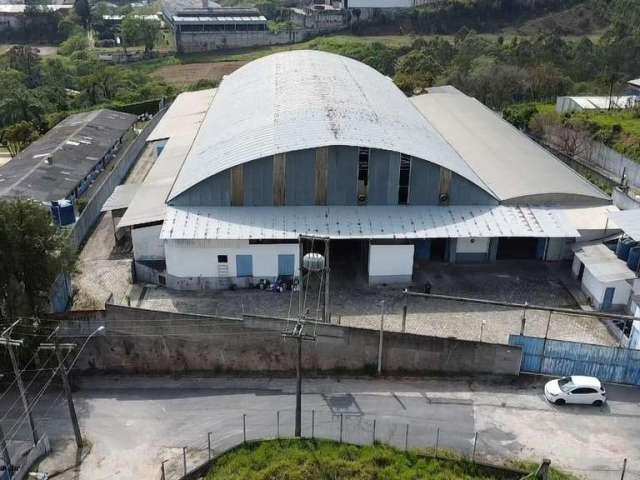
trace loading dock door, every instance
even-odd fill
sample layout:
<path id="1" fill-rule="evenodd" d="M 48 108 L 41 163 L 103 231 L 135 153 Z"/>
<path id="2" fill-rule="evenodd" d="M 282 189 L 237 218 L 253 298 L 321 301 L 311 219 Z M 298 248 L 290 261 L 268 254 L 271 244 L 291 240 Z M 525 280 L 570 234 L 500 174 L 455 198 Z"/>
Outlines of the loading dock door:
<path id="1" fill-rule="evenodd" d="M 497 260 L 520 259 L 535 259 L 539 258 L 539 241 L 545 242 L 541 239 L 529 237 L 501 237 L 498 241 Z"/>
<path id="2" fill-rule="evenodd" d="M 278 276 L 294 276 L 295 266 L 295 256 L 290 254 L 279 254 L 278 257 Z"/>

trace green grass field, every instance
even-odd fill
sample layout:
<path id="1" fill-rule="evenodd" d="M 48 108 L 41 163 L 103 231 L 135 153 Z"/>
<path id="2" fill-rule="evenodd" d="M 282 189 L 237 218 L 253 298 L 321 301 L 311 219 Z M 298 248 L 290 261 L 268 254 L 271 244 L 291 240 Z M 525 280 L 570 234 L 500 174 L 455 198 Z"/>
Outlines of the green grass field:
<path id="1" fill-rule="evenodd" d="M 438 460 L 420 456 L 415 452 L 403 452 L 381 444 L 363 447 L 328 441 L 310 440 L 273 440 L 246 444 L 225 454 L 219 458 L 206 478 L 210 480 L 265 480 L 269 479 L 294 480 L 397 480 L 422 479 L 445 480 L 502 480 L 519 477 L 495 469 L 491 469 L 465 461 L 456 459 Z M 553 480 L 568 480 L 574 477 L 554 472 Z M 533 467 L 528 464 L 519 464 L 518 468 L 524 467 L 528 472 Z"/>

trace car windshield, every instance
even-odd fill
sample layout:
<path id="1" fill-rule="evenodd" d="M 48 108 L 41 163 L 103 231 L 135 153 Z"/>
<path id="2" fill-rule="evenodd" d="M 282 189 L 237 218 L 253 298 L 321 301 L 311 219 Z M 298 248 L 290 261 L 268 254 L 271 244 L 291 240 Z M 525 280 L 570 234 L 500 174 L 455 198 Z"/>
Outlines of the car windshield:
<path id="1" fill-rule="evenodd" d="M 558 384 L 560 388 L 563 392 L 567 392 L 571 390 L 572 389 L 574 385 L 572 381 L 571 377 L 564 377 L 558 380 Z"/>

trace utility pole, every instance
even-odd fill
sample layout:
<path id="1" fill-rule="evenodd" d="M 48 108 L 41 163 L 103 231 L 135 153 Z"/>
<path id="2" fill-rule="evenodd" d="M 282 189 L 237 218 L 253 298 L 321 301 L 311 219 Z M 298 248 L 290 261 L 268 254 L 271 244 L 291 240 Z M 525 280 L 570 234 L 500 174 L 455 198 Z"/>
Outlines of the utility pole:
<path id="1" fill-rule="evenodd" d="M 54 343 L 46 343 L 42 344 L 37 348 L 40 350 L 53 350 L 56 356 L 58 364 L 58 368 L 62 381 L 64 390 L 67 400 L 69 412 L 73 427 L 76 442 L 78 449 L 83 449 L 83 443 L 78 420 L 73 401 L 72 394 L 67 372 L 61 352 L 61 350 L 72 350 L 77 346 L 74 344 L 58 344 L 56 340 Z"/>
<path id="2" fill-rule="evenodd" d="M 302 380 L 302 344 L 303 340 L 311 341 L 315 341 L 315 337 L 310 335 L 303 334 L 304 324 L 302 320 L 299 320 L 294 327 L 291 333 L 284 333 L 281 335 L 285 338 L 294 338 L 297 342 L 296 378 L 296 402 L 295 425 L 295 437 L 300 438 L 301 436 L 301 402 Z"/>
<path id="3" fill-rule="evenodd" d="M 2 451 L 2 458 L 5 465 L 5 468 L 9 475 L 9 480 L 11 479 L 12 471 L 12 464 L 10 456 L 8 450 L 3 429 L 0 423 L 0 448 Z"/>
<path id="4" fill-rule="evenodd" d="M 32 414 L 27 399 L 27 394 L 22 379 L 13 347 L 18 347 L 22 346 L 23 342 L 22 340 L 15 340 L 10 338 L 9 334 L 5 333 L 6 336 L 0 337 L 0 345 L 4 345 L 7 349 L 9 354 L 17 384 L 25 412 L 26 416 L 27 415 L 33 438 L 34 446 L 38 443 L 39 438 L 36 429 Z"/>

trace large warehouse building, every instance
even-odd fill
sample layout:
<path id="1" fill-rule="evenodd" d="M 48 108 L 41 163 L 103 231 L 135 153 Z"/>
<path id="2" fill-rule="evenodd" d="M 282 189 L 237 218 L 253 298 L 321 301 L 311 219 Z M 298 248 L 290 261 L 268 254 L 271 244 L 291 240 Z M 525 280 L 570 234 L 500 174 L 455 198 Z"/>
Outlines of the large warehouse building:
<path id="1" fill-rule="evenodd" d="M 476 100 L 450 87 L 408 99 L 389 79 L 364 64 L 338 55 L 313 51 L 291 51 L 254 60 L 225 78 L 217 89 L 181 94 L 149 138 L 160 155 L 149 175 L 133 197 L 119 227 L 131 227 L 138 278 L 180 289 L 217 288 L 231 284 L 242 286 L 265 279 L 298 274 L 298 236 L 308 235 L 330 237 L 331 265 L 347 265 L 346 274 L 362 274 L 372 283 L 410 282 L 415 265 L 425 261 L 484 262 L 506 259 L 558 260 L 569 256 L 576 239 L 595 239 L 607 234 L 606 213 L 611 207 L 607 196 Z"/>

